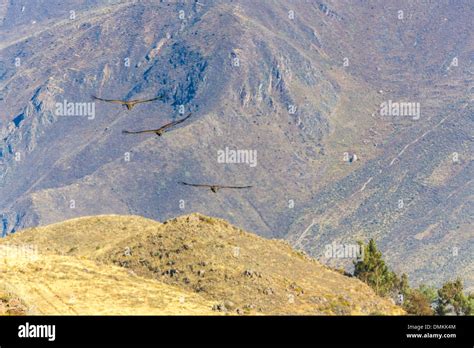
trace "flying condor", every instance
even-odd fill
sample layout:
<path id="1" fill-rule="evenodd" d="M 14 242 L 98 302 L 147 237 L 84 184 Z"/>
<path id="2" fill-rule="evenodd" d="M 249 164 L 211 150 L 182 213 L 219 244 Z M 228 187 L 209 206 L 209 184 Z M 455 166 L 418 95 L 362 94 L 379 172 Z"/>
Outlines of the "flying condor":
<path id="1" fill-rule="evenodd" d="M 154 133 L 159 136 L 168 131 L 169 131 L 169 128 L 181 123 L 188 119 L 192 114 L 193 113 L 189 113 L 186 117 L 179 120 L 168 123 L 157 129 L 146 130 L 136 131 L 131 131 L 123 130 L 122 133 L 125 134 L 135 134 L 150 133 Z"/>
<path id="2" fill-rule="evenodd" d="M 254 187 L 252 186 L 231 186 L 219 185 L 199 184 L 195 184 L 183 182 L 181 180 L 180 184 L 188 186 L 199 187 L 209 188 L 212 192 L 217 193 L 218 190 L 223 189 L 244 189 Z"/>
<path id="3" fill-rule="evenodd" d="M 160 99 L 162 99 L 162 97 L 156 97 L 151 99 L 137 100 L 132 100 L 126 101 L 122 100 L 110 99 L 105 99 L 94 96 L 93 97 L 92 95 L 93 99 L 106 102 L 121 104 L 125 106 L 128 110 L 132 110 L 137 104 L 149 102 L 154 101 Z"/>

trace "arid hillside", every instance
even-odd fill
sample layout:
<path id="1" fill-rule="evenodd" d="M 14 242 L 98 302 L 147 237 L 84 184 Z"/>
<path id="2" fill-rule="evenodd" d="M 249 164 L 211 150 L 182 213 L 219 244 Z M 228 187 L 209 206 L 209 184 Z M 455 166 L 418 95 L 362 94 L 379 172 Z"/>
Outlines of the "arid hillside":
<path id="1" fill-rule="evenodd" d="M 160 221 L 195 212 L 224 219 L 266 238 L 286 239 L 291 245 L 332 266 L 350 267 L 352 259 L 324 258 L 324 250 L 330 244 L 355 245 L 360 240 L 375 239 L 393 270 L 409 274 L 411 284 L 437 285 L 460 276 L 470 290 L 474 285 L 473 191 L 474 163 L 472 153 L 474 62 L 473 1 L 349 0 L 236 0 L 178 1 L 136 0 L 72 0 L 58 1 L 40 0 L 27 2 L 0 0 L 0 232 L 4 235 L 35 226 L 42 226 L 78 217 L 104 214 L 137 215 Z M 151 133 L 129 134 L 122 131 L 151 130 L 189 114 L 193 116 L 161 137 Z M 178 184 L 182 182 L 253 186 L 247 190 L 207 190 Z M 218 153 L 226 149 L 256 154 L 254 165 L 242 160 L 219 160 Z M 92 96 L 120 100 L 161 98 L 128 110 L 122 105 L 99 101 Z M 58 105 L 85 106 L 70 113 L 58 111 Z M 383 113 L 382 105 L 395 105 Z"/>
<path id="2" fill-rule="evenodd" d="M 231 314 L 241 315 L 296 314 L 322 315 L 377 314 L 395 315 L 405 313 L 400 308 L 374 294 L 368 286 L 356 279 L 345 276 L 292 249 L 285 241 L 267 240 L 233 226 L 223 220 L 192 214 L 161 223 L 135 216 L 100 216 L 79 218 L 43 227 L 29 229 L 0 240 L 0 286 L 4 313 L 61 314 L 196 314 L 210 315 Z"/>

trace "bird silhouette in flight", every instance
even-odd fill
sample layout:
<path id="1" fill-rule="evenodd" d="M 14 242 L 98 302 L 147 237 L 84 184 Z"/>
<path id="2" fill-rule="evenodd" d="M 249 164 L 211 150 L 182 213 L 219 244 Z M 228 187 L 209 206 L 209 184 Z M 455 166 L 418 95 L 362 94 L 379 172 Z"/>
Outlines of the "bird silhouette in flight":
<path id="1" fill-rule="evenodd" d="M 136 131 L 131 131 L 123 130 L 122 133 L 125 134 L 136 134 L 149 133 L 153 133 L 159 136 L 168 131 L 170 130 L 168 129 L 183 122 L 187 120 L 192 114 L 193 113 L 189 113 L 187 116 L 179 120 L 168 123 L 157 129 L 146 130 Z"/>
<path id="2" fill-rule="evenodd" d="M 137 104 L 145 103 L 157 100 L 162 99 L 162 97 L 156 97 L 151 99 L 135 100 L 130 100 L 126 101 L 124 100 L 110 99 L 106 99 L 95 96 L 91 96 L 93 97 L 93 99 L 106 102 L 120 104 L 125 106 L 128 110 L 132 110 Z"/>
<path id="3" fill-rule="evenodd" d="M 178 182 L 183 185 L 196 187 L 200 187 L 209 188 L 212 192 L 217 193 L 218 190 L 223 189 L 244 189 L 254 187 L 252 186 L 231 186 L 212 184 L 213 185 L 207 184 L 197 184 L 187 183 L 182 181 Z"/>

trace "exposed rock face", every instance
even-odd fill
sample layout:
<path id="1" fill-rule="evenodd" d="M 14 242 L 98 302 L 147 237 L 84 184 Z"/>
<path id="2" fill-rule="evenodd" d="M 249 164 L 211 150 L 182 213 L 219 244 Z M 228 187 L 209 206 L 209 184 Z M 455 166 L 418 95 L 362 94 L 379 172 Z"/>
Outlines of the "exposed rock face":
<path id="1" fill-rule="evenodd" d="M 457 275 L 464 277 L 469 288 L 473 284 L 472 273 L 472 188 L 472 106 L 467 93 L 472 87 L 472 7 L 470 3 L 362 3 L 355 7 L 339 2 L 295 2 L 209 1 L 204 5 L 149 1 L 68 0 L 49 7 L 44 0 L 21 6 L 0 0 L 1 35 L 0 82 L 0 224 L 3 235 L 28 227 L 91 214 L 138 214 L 160 220 L 195 211 L 223 218 L 265 237 L 284 237 L 294 245 L 331 264 L 350 264 L 350 260 L 324 259 L 325 247 L 332 242 L 354 244 L 358 239 L 375 238 L 395 270 L 409 273 L 412 281 L 438 284 Z M 91 95 L 127 99 L 161 96 L 161 101 L 139 105 L 129 112 L 117 104 L 96 103 L 94 115 L 58 116 L 55 103 L 91 103 Z M 194 113 L 190 122 L 158 139 L 154 135 L 123 136 L 121 130 L 155 128 L 190 111 Z M 226 148 L 258 151 L 258 163 L 254 168 L 244 163 L 217 163 L 217 152 Z M 380 116 L 380 104 L 388 101 L 420 103 L 421 115 L 408 117 Z M 177 185 L 178 180 L 255 185 L 252 190 L 208 192 Z"/>

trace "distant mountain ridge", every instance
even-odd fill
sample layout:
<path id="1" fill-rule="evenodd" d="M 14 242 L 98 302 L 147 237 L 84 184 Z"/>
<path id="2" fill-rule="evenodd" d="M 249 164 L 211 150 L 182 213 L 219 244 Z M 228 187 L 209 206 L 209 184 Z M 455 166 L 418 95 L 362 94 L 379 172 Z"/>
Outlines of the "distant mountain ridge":
<path id="1" fill-rule="evenodd" d="M 327 244 L 356 244 L 357 240 L 375 239 L 395 271 L 408 273 L 412 282 L 437 285 L 458 275 L 464 278 L 468 289 L 474 285 L 472 222 L 472 109 L 473 55 L 472 24 L 473 4 L 469 1 L 410 2 L 294 1 L 208 1 L 204 4 L 143 1 L 70 0 L 53 2 L 41 0 L 23 5 L 1 0 L 0 108 L 0 206 L 2 234 L 82 216 L 101 214 L 135 214 L 162 221 L 194 211 L 223 218 L 267 238 L 283 238 L 329 265 L 350 266 L 351 260 L 323 257 Z M 58 116 L 54 106 L 65 101 L 92 102 L 92 94 L 107 98 L 133 99 L 161 96 L 164 100 L 136 107 L 129 112 L 119 105 L 96 104 L 96 118 Z M 154 136 L 122 136 L 123 129 L 150 129 L 180 117 L 180 112 L 194 112 L 190 122 L 158 139 Z M 387 101 L 420 103 L 421 119 L 380 116 L 380 105 Z M 259 159 L 256 167 L 218 162 L 218 152 L 226 148 L 255 150 Z M 222 191 L 217 194 L 180 186 L 179 181 L 254 185 L 245 192 Z"/>

